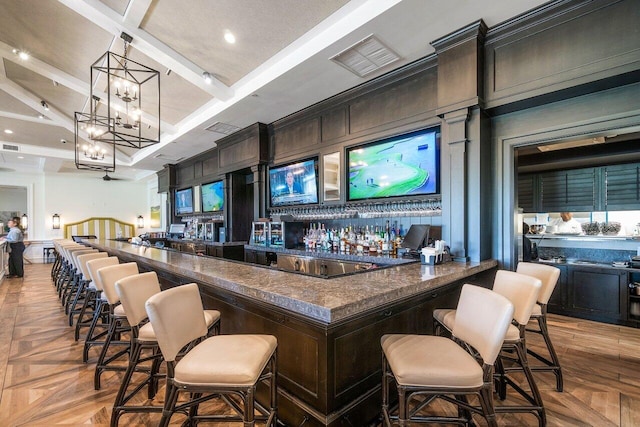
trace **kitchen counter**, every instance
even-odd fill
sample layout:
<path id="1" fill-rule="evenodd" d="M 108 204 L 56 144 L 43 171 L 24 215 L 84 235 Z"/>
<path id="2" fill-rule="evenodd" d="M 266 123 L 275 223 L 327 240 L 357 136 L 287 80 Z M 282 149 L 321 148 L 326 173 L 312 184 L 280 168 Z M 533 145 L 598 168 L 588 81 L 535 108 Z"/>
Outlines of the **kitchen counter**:
<path id="1" fill-rule="evenodd" d="M 412 263 L 329 280 L 294 274 L 231 261 L 174 252 L 151 247 L 141 247 L 122 242 L 87 240 L 88 244 L 98 249 L 118 255 L 127 255 L 144 261 L 152 266 L 228 291 L 283 308 L 320 322 L 332 323 L 357 315 L 384 304 L 403 299 L 425 292 L 495 267 L 498 263 L 494 260 L 462 263 L 451 262 L 436 266 L 424 266 L 418 263 Z"/>

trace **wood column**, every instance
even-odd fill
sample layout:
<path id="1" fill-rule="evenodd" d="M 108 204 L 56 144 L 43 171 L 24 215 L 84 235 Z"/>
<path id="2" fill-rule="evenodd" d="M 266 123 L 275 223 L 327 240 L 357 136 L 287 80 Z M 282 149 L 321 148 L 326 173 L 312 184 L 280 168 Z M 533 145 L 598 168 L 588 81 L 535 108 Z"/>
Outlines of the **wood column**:
<path id="1" fill-rule="evenodd" d="M 253 175 L 253 198 L 254 220 L 265 217 L 266 213 L 266 200 L 265 196 L 267 191 L 266 186 L 266 165 L 262 164 L 259 164 L 251 167 L 251 171 Z"/>

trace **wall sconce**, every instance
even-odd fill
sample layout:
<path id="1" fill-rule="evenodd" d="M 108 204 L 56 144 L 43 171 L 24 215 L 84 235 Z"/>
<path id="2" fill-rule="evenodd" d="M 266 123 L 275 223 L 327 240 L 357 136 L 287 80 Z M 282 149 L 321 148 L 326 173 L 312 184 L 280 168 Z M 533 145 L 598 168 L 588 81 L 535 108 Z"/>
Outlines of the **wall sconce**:
<path id="1" fill-rule="evenodd" d="M 144 228 L 144 219 L 142 215 L 139 215 L 137 218 L 137 227 L 140 228 Z"/>
<path id="2" fill-rule="evenodd" d="M 28 228 L 28 217 L 25 212 L 25 214 L 22 215 L 20 224 L 22 229 L 25 230 L 29 229 Z"/>
<path id="3" fill-rule="evenodd" d="M 57 213 L 53 215 L 52 220 L 52 228 L 55 229 L 60 229 L 60 217 Z"/>

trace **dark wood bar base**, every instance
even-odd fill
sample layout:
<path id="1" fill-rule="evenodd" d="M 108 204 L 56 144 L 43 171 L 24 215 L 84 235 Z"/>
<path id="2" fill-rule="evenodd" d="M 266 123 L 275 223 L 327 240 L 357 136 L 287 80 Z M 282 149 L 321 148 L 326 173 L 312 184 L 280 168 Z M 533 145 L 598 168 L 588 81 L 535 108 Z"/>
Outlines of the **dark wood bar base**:
<path id="1" fill-rule="evenodd" d="M 253 298 L 224 290 L 212 284 L 158 267 L 157 262 L 149 262 L 144 256 L 111 249 L 98 244 L 101 250 L 106 250 L 126 262 L 136 261 L 141 271 L 156 271 L 164 288 L 195 282 L 199 283 L 205 307 L 218 310 L 222 313 L 221 334 L 250 333 L 275 335 L 278 340 L 278 371 L 279 405 L 278 416 L 286 425 L 329 426 L 375 425 L 379 420 L 381 400 L 381 370 L 380 337 L 387 333 L 414 333 L 431 334 L 433 329 L 432 310 L 438 307 L 455 307 L 462 284 L 470 282 L 489 286 L 495 273 L 495 268 L 439 286 L 435 289 L 385 304 L 339 321 L 327 324 Z M 292 276 L 297 280 L 306 280 L 302 276 L 278 272 L 286 277 Z M 266 388 L 259 391 L 266 399 Z"/>

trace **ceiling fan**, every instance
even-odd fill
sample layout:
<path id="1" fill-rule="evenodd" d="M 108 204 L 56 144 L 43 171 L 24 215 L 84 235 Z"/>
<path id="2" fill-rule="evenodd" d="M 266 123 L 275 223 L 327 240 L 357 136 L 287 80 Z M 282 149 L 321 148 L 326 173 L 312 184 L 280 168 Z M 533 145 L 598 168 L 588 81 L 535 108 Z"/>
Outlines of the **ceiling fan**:
<path id="1" fill-rule="evenodd" d="M 102 180 L 107 181 L 113 181 L 122 180 L 122 178 L 111 177 L 108 173 L 109 172 L 105 172 L 105 174 L 102 178 Z"/>

